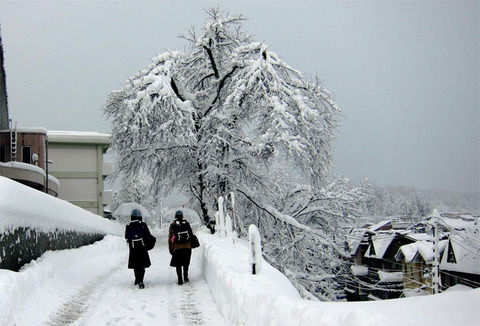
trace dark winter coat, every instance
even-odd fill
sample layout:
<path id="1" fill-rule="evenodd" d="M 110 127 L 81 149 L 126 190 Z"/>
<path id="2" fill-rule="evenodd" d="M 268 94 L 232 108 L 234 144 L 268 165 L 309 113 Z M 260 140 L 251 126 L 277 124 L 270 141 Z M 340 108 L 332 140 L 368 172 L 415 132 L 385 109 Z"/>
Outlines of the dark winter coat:
<path id="1" fill-rule="evenodd" d="M 176 243 L 173 238 L 174 234 L 174 230 L 176 226 L 180 223 L 186 223 L 190 237 L 190 239 L 193 235 L 193 232 L 189 223 L 183 219 L 181 220 L 176 220 L 171 223 L 169 229 L 168 242 L 170 254 L 172 255 L 172 260 L 171 258 L 170 266 L 174 267 L 183 266 L 187 266 L 190 264 L 191 252 L 191 242 L 189 241 L 182 243 Z"/>
<path id="2" fill-rule="evenodd" d="M 142 268 L 148 268 L 151 264 L 147 249 L 145 248 L 142 237 L 147 237 L 151 236 L 150 232 L 147 225 L 143 222 L 139 220 L 132 220 L 126 227 L 125 233 L 125 237 L 129 245 L 129 252 L 128 267 L 129 269 Z M 135 235 L 140 235 L 139 237 L 135 237 Z"/>

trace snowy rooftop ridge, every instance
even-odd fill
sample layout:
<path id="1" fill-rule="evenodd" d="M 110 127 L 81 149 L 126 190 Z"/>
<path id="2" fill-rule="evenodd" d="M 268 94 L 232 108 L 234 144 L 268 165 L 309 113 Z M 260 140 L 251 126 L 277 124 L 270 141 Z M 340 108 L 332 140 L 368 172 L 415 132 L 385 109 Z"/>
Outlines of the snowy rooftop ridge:
<path id="1" fill-rule="evenodd" d="M 16 130 L 19 133 L 30 133 L 47 134 L 47 129 L 43 127 L 17 127 Z M 7 130 L 0 130 L 0 132 L 8 132 L 12 131 L 9 129 L 5 129 Z"/>
<path id="2" fill-rule="evenodd" d="M 56 142 L 79 143 L 88 143 L 111 144 L 111 134 L 95 132 L 79 131 L 48 131 L 47 134 L 49 142 Z"/>
<path id="3" fill-rule="evenodd" d="M 364 256 L 370 258 L 383 258 L 386 251 L 396 236 L 396 232 L 378 232 L 371 238 L 372 240 Z M 371 253 L 372 245 L 373 247 L 374 253 Z"/>
<path id="4" fill-rule="evenodd" d="M 401 246 L 398 251 L 395 258 L 398 260 L 402 260 L 402 255 L 404 262 L 412 262 L 421 256 L 426 263 L 430 263 L 434 260 L 434 255 L 433 251 L 434 247 L 433 242 L 421 240 L 416 242 Z M 448 240 L 440 240 L 439 243 L 439 251 L 440 255 L 444 250 L 447 244 Z"/>
<path id="5" fill-rule="evenodd" d="M 440 264 L 440 269 L 444 270 L 475 274 L 480 274 L 480 235 L 455 233 L 450 235 L 449 240 L 447 240 L 447 246 L 445 250 L 452 251 L 455 257 L 456 263 L 450 262 L 448 260 L 448 254 L 443 254 Z"/>

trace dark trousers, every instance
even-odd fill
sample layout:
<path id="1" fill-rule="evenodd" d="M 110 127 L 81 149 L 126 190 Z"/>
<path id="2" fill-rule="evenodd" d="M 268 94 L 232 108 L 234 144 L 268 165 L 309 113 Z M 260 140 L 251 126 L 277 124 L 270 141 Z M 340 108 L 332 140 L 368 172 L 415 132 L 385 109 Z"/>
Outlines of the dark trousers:
<path id="1" fill-rule="evenodd" d="M 179 284 L 181 284 L 184 282 L 182 281 L 188 282 L 189 280 L 188 275 L 188 271 L 189 265 L 184 265 L 184 266 L 177 266 L 176 269 L 178 281 Z M 183 281 L 182 278 L 182 267 L 183 267 Z"/>
<path id="2" fill-rule="evenodd" d="M 142 283 L 143 283 L 145 272 L 145 268 L 141 267 L 142 268 L 134 268 L 135 281 L 135 285 Z"/>

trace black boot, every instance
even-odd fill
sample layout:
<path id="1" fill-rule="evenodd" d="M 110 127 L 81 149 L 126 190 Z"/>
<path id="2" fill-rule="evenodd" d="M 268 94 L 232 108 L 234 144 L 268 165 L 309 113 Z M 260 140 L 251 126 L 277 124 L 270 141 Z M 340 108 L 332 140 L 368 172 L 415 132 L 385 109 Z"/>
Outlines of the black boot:
<path id="1" fill-rule="evenodd" d="M 144 287 L 143 281 L 145 273 L 145 269 L 143 268 L 136 268 L 135 270 L 134 268 L 135 278 L 135 285 L 138 285 L 139 287 L 139 288 L 143 289 Z"/>
<path id="2" fill-rule="evenodd" d="M 188 273 L 188 267 L 190 266 L 186 265 L 188 266 L 183 266 L 183 271 L 184 281 L 185 283 L 189 282 Z"/>
<path id="3" fill-rule="evenodd" d="M 183 284 L 182 275 L 182 273 L 181 266 L 177 266 L 179 267 L 176 267 L 177 276 L 178 280 L 178 284 L 181 285 Z"/>

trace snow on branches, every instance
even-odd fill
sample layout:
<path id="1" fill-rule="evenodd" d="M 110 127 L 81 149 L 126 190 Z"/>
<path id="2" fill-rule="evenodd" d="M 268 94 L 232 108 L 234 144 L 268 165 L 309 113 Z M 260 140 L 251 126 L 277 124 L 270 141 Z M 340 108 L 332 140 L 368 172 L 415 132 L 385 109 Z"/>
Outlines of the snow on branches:
<path id="1" fill-rule="evenodd" d="M 331 157 L 330 144 L 337 125 L 338 108 L 327 91 L 307 79 L 299 72 L 289 66 L 264 44 L 250 41 L 249 37 L 241 31 L 242 16 L 223 16 L 218 9 L 210 9 L 203 35 L 197 37 L 194 31 L 183 37 L 191 44 L 188 52 L 167 52 L 155 58 L 150 66 L 128 80 L 121 90 L 112 92 L 104 109 L 113 124 L 112 136 L 114 149 L 120 156 L 119 172 L 126 174 L 136 174 L 142 169 L 152 174 L 155 187 L 162 184 L 161 191 L 168 191 L 174 184 L 185 186 L 201 205 L 211 201 L 211 197 L 234 189 L 234 184 L 262 186 L 266 167 L 274 160 L 287 157 L 292 164 L 300 169 L 303 175 L 317 183 L 321 182 L 329 168 Z M 207 214 L 206 205 L 202 213 Z"/>
<path id="2" fill-rule="evenodd" d="M 265 232 L 260 225 L 261 234 L 275 233 L 292 238 L 291 228 L 309 233 L 316 228 L 314 221 L 326 223 L 344 214 L 338 203 L 347 199 L 333 198 L 337 205 L 332 208 L 323 192 L 331 162 L 331 143 L 337 128 L 340 111 L 329 92 L 284 62 L 267 45 L 255 41 L 241 30 L 244 17 L 224 15 L 219 9 L 209 9 L 207 22 L 200 36 L 193 28 L 182 37 L 190 44 L 186 52 L 167 52 L 156 57 L 147 69 L 130 78 L 120 90 L 112 92 L 105 106 L 105 113 L 112 121 L 112 145 L 119 158 L 116 173 L 122 175 L 124 180 L 135 180 L 134 176 L 148 173 L 151 177 L 151 189 L 164 195 L 176 187 L 187 193 L 200 208 L 206 223 L 213 214 L 217 197 L 234 191 L 242 195 L 238 199 L 240 206 L 253 208 L 260 214 L 254 216 L 264 220 L 263 226 L 275 229 Z M 299 211 L 292 210 L 285 201 L 301 197 Z M 291 192 L 299 183 L 309 186 L 308 197 L 304 190 Z M 127 183 L 123 187 L 133 186 Z"/>

